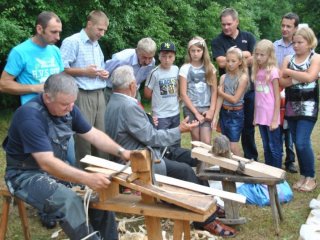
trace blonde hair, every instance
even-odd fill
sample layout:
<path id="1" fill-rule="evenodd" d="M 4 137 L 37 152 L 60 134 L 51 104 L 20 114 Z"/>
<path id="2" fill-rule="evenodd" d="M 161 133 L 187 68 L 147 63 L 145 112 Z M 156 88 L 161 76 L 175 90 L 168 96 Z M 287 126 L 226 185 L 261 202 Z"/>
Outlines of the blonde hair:
<path id="1" fill-rule="evenodd" d="M 229 54 L 235 54 L 238 58 L 241 63 L 241 65 L 239 65 L 238 71 L 236 75 L 237 75 L 237 81 L 236 86 L 238 86 L 239 82 L 239 81 L 243 75 L 249 76 L 248 75 L 248 70 L 246 60 L 243 55 L 242 51 L 238 48 L 234 46 L 234 47 L 229 48 L 226 53 L 226 59 Z M 228 64 L 226 64 L 226 72 L 229 73 Z M 247 88 L 249 85 L 250 84 L 247 84 Z"/>
<path id="2" fill-rule="evenodd" d="M 246 61 L 241 50 L 239 48 L 235 47 L 232 47 L 228 49 L 226 53 L 226 58 L 228 55 L 229 54 L 235 54 L 238 58 L 241 63 L 240 67 L 239 65 L 239 70 L 237 74 L 239 77 L 243 75 L 244 74 L 248 74 L 247 65 Z M 229 72 L 228 65 L 226 65 L 226 72 Z"/>
<path id="3" fill-rule="evenodd" d="M 269 82 L 270 80 L 270 76 L 272 69 L 277 68 L 277 61 L 275 53 L 274 45 L 273 44 L 270 40 L 264 39 L 263 39 L 256 44 L 253 54 L 252 75 L 251 73 L 252 81 L 255 81 L 257 74 L 260 68 L 260 67 L 257 62 L 256 56 L 255 54 L 257 50 L 259 50 L 263 52 L 267 55 L 267 61 L 265 66 L 266 74 L 266 82 Z"/>
<path id="4" fill-rule="evenodd" d="M 293 34 L 293 38 L 295 36 L 300 36 L 305 39 L 308 43 L 311 49 L 315 49 L 317 47 L 318 41 L 313 31 L 310 27 L 301 27 Z"/>
<path id="5" fill-rule="evenodd" d="M 212 63 L 210 59 L 209 52 L 205 41 L 202 37 L 196 36 L 189 41 L 188 46 L 188 51 L 187 53 L 185 62 L 187 63 L 191 63 L 192 61 L 191 56 L 189 51 L 191 46 L 195 46 L 202 49 L 203 51 L 202 57 L 202 61 L 204 66 L 205 72 L 206 81 L 208 85 L 212 85 L 215 83 L 214 78 L 214 74 L 216 73 L 216 69 Z"/>

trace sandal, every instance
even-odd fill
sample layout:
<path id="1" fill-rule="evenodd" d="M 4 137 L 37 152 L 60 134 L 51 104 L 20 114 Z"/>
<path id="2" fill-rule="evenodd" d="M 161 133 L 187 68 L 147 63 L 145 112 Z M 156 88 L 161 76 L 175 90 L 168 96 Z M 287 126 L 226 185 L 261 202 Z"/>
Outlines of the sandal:
<path id="1" fill-rule="evenodd" d="M 214 214 L 217 216 L 215 217 L 221 218 L 225 218 L 226 216 L 225 210 L 219 205 L 217 205 L 216 210 Z"/>
<path id="2" fill-rule="evenodd" d="M 300 191 L 305 192 L 310 192 L 314 190 L 317 186 L 317 182 L 316 182 L 315 178 L 307 177 L 304 183 L 299 189 Z"/>
<path id="3" fill-rule="evenodd" d="M 300 180 L 293 184 L 293 189 L 295 190 L 299 190 L 302 186 L 302 184 L 303 186 L 306 180 L 306 177 L 305 176 L 301 176 Z"/>
<path id="4" fill-rule="evenodd" d="M 234 229 L 226 225 L 225 225 L 218 220 L 214 220 L 214 221 L 208 224 L 203 227 L 204 229 L 205 230 L 209 232 L 214 235 L 227 238 L 230 237 L 235 237 L 237 233 L 238 232 Z"/>

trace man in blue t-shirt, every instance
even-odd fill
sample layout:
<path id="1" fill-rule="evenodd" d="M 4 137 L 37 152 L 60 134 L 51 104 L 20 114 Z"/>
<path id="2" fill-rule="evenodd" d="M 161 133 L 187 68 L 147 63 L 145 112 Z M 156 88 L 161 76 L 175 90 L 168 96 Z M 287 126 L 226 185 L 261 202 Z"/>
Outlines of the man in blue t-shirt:
<path id="1" fill-rule="evenodd" d="M 37 94 L 43 92 L 43 84 L 48 77 L 52 74 L 62 72 L 64 68 L 59 49 L 54 45 L 60 38 L 60 33 L 62 30 L 62 24 L 60 19 L 55 13 L 45 11 L 40 13 L 37 19 L 35 29 L 35 35 L 12 49 L 8 57 L 7 63 L 1 76 L 0 85 L 0 91 L 16 95 L 20 95 L 21 104 L 24 104 Z"/>
<path id="2" fill-rule="evenodd" d="M 6 152 L 6 167 L 5 180 L 10 193 L 47 214 L 49 218 L 59 222 L 61 227 L 70 239 L 84 239 L 90 235 L 92 239 L 118 239 L 117 228 L 113 213 L 94 209 L 89 210 L 91 224 L 86 225 L 86 216 L 81 197 L 65 185 L 69 182 L 86 185 L 95 190 L 102 190 L 107 188 L 110 182 L 104 174 L 87 172 L 73 167 L 65 163 L 66 150 L 65 146 L 71 133 L 75 132 L 100 150 L 129 161 L 130 151 L 122 148 L 103 132 L 91 126 L 74 103 L 77 97 L 78 87 L 73 77 L 64 73 L 50 75 L 44 85 L 44 93 L 34 98 L 19 108 L 15 113 L 5 141 L 3 145 Z M 99 231 L 101 238 L 96 235 L 93 231 Z"/>

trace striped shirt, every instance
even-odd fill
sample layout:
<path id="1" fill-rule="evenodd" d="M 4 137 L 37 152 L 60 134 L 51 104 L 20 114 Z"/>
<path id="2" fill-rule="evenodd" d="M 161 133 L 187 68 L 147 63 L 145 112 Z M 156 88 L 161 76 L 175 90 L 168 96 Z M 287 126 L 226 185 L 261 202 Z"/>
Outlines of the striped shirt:
<path id="1" fill-rule="evenodd" d="M 98 69 L 105 69 L 104 57 L 103 53 L 99 45 L 98 41 L 92 42 L 89 38 L 83 28 L 80 32 L 73 35 L 67 38 L 63 41 L 60 49 L 65 69 L 70 68 L 84 68 L 90 65 L 96 65 Z M 97 77 L 77 76 L 75 78 L 79 88 L 86 90 L 92 90 L 101 89 L 106 87 L 106 81 L 98 76 Z"/>
<path id="2" fill-rule="evenodd" d="M 274 44 L 275 52 L 279 68 L 281 69 L 284 58 L 289 55 L 293 55 L 295 53 L 293 49 L 293 44 L 291 41 L 287 46 L 285 43 L 282 37 L 282 39 L 275 41 Z"/>

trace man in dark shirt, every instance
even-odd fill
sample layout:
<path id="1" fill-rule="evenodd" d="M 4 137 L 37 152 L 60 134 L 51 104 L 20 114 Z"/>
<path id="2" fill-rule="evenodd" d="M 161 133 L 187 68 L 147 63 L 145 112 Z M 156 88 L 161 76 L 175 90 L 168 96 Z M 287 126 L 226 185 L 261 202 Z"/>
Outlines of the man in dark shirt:
<path id="1" fill-rule="evenodd" d="M 117 227 L 115 222 L 114 213 L 93 209 L 88 213 L 92 223 L 87 226 L 85 210 L 83 206 L 82 199 L 65 184 L 70 182 L 89 186 L 93 190 L 106 189 L 110 183 L 104 174 L 86 172 L 68 165 L 65 161 L 68 142 L 71 135 L 75 132 L 102 151 L 118 156 L 125 160 L 129 159 L 130 151 L 123 149 L 103 132 L 91 126 L 82 115 L 78 108 L 74 103 L 77 97 L 78 89 L 74 78 L 64 73 L 50 75 L 44 85 L 44 93 L 34 98 L 17 110 L 14 115 L 8 132 L 8 136 L 3 144 L 6 154 L 7 168 L 6 166 L 5 180 L 9 190 L 12 194 L 45 213 L 51 218 L 59 222 L 62 228 L 70 239 L 82 239 L 89 235 L 93 239 L 101 239 L 95 231 L 99 232 L 102 239 L 118 239 Z"/>
<path id="2" fill-rule="evenodd" d="M 246 59 L 248 66 L 252 66 L 252 54 L 256 41 L 254 36 L 249 32 L 242 31 L 238 28 L 239 22 L 238 14 L 236 10 L 231 8 L 226 8 L 221 12 L 220 17 L 221 24 L 222 28 L 222 32 L 218 36 L 212 40 L 212 47 L 213 57 L 217 63 L 219 68 L 219 72 L 220 76 L 225 73 L 226 59 L 225 55 L 228 49 L 234 46 L 242 50 L 243 55 Z M 244 127 L 242 133 L 241 140 L 245 158 L 257 160 L 258 154 L 254 138 L 255 130 L 253 123 L 254 107 L 254 90 L 252 80 L 250 86 L 244 97 Z M 249 72 L 250 74 L 250 67 Z"/>

